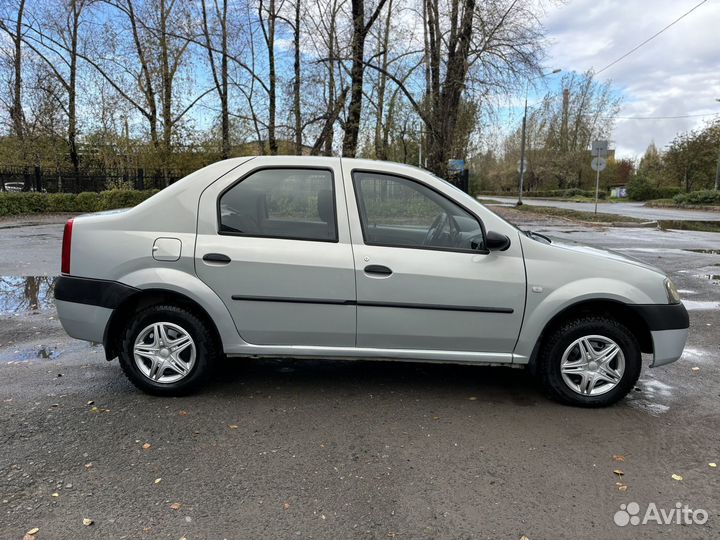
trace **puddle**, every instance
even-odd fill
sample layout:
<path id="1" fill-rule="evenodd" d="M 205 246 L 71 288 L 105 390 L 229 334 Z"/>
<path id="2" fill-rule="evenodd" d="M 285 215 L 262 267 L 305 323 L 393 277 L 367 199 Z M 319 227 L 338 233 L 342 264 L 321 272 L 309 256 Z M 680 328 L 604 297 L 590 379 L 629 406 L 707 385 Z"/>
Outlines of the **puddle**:
<path id="1" fill-rule="evenodd" d="M 51 276 L 0 276 L 0 316 L 46 310 L 53 308 L 53 288 L 55 278 Z"/>
<path id="2" fill-rule="evenodd" d="M 714 301 L 705 301 L 685 300 L 681 300 L 687 310 L 711 310 L 720 309 L 720 302 Z"/>
<path id="3" fill-rule="evenodd" d="M 720 255 L 720 249 L 684 249 L 681 251 L 686 251 L 690 252 L 708 254 Z"/>
<path id="4" fill-rule="evenodd" d="M 691 347 L 686 347 L 680 360 L 692 365 L 701 364 L 716 364 L 716 357 L 709 351 Z"/>
<path id="5" fill-rule="evenodd" d="M 62 351 L 53 346 L 41 345 L 37 347 L 31 348 L 16 349 L 5 352 L 0 352 L 0 362 L 6 362 L 10 363 L 19 362 L 25 362 L 35 360 L 52 360 L 56 359 L 62 355 Z"/>

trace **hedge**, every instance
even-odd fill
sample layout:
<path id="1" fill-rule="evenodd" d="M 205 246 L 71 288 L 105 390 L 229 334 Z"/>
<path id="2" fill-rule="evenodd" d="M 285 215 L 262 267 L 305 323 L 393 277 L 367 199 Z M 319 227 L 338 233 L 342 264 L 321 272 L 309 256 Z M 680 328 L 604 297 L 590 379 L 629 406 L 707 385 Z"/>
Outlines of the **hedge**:
<path id="1" fill-rule="evenodd" d="M 595 198 L 595 190 L 585 190 L 577 188 L 570 188 L 566 189 L 543 190 L 535 191 L 523 191 L 523 197 L 552 198 L 569 198 L 578 197 Z M 503 192 L 481 191 L 478 195 L 501 196 L 514 196 L 518 193 L 514 191 L 508 192 Z M 599 199 L 604 199 L 607 197 L 607 193 L 601 189 L 598 195 Z"/>
<path id="2" fill-rule="evenodd" d="M 137 191 L 133 190 L 112 190 L 101 192 L 85 192 L 78 194 L 58 193 L 10 192 L 0 192 L 0 216 L 42 213 L 83 213 L 131 207 L 136 205 L 155 194 L 158 190 Z"/>
<path id="3" fill-rule="evenodd" d="M 695 191 L 687 193 L 681 193 L 674 196 L 673 201 L 679 205 L 720 205 L 720 190 L 702 190 L 700 191 Z"/>

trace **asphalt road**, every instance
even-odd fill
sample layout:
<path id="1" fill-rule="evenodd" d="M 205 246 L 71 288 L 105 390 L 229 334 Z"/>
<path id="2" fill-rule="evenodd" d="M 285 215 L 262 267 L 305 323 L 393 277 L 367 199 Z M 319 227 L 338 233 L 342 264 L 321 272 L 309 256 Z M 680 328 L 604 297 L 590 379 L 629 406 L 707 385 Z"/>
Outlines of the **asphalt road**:
<path id="1" fill-rule="evenodd" d="M 676 281 L 690 309 L 691 332 L 685 356 L 675 364 L 644 372 L 636 390 L 620 404 L 600 411 L 569 408 L 547 401 L 523 370 L 378 362 L 228 360 L 218 367 L 210 384 L 198 396 L 159 399 L 139 393 L 124 379 L 117 362 L 105 362 L 100 348 L 66 338 L 57 321 L 47 289 L 57 269 L 61 224 L 51 222 L 11 229 L 17 222 L 0 223 L 0 538 L 19 538 L 36 526 L 36 538 L 437 538 L 659 538 L 719 538 L 720 532 L 720 470 L 707 464 L 720 462 L 720 340 L 720 253 L 690 251 L 720 249 L 720 236 L 704 233 L 579 227 L 549 220 L 523 224 L 555 237 L 616 249 L 666 269 Z M 708 512 L 706 524 L 616 526 L 612 516 L 629 502 L 638 502 L 643 516 L 650 502 L 667 512 L 679 503 Z M 539 219 L 503 209 L 513 218 Z"/>
<path id="2" fill-rule="evenodd" d="M 672 208 L 661 208 L 645 207 L 643 202 L 618 202 L 614 203 L 598 203 L 598 213 L 607 213 L 643 219 L 650 221 L 663 220 L 681 220 L 720 221 L 720 212 L 711 211 L 691 210 Z M 529 197 L 523 197 L 523 204 L 545 206 L 589 212 L 594 212 L 594 203 L 562 201 Z M 507 204 L 513 204 L 517 203 L 517 197 L 502 197 L 488 196 L 488 198 Z"/>

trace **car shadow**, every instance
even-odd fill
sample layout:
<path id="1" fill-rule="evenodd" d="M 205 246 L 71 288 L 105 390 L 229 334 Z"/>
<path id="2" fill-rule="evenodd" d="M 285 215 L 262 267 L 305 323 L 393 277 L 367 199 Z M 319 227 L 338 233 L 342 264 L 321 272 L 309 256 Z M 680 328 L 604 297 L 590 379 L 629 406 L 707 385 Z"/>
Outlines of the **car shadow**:
<path id="1" fill-rule="evenodd" d="M 354 395 L 382 394 L 392 393 L 428 396 L 465 395 L 470 399 L 486 402 L 505 402 L 527 406 L 546 400 L 535 380 L 526 370 L 499 367 L 370 360 L 284 359 L 258 359 L 230 358 L 224 360 L 217 366 L 201 393 L 225 394 L 279 392 L 316 394 L 321 391 L 327 397 L 334 395 L 343 398 Z"/>

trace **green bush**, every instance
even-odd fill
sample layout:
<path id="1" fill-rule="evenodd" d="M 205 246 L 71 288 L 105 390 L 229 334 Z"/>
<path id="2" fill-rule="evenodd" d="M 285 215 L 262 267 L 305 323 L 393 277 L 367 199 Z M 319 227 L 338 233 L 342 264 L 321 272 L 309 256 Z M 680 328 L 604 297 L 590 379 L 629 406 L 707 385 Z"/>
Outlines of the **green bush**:
<path id="1" fill-rule="evenodd" d="M 673 197 L 674 202 L 679 205 L 720 205 L 720 191 L 716 190 L 702 190 L 700 191 L 695 191 L 687 193 L 682 193 L 678 194 Z"/>
<path id="2" fill-rule="evenodd" d="M 681 187 L 674 187 L 660 186 L 655 188 L 656 193 L 654 198 L 659 199 L 671 199 L 682 192 Z"/>
<path id="3" fill-rule="evenodd" d="M 61 213 L 82 213 L 130 207 L 134 206 L 155 194 L 157 190 L 140 191 L 132 190 L 112 190 L 99 193 L 91 192 L 85 192 L 78 194 L 57 193 L 11 192 L 0 192 L 0 216 L 56 212 Z"/>
<path id="4" fill-rule="evenodd" d="M 642 201 L 658 198 L 656 195 L 657 191 L 655 186 L 647 179 L 641 176 L 637 176 L 627 183 L 627 192 L 628 196 L 631 200 Z"/>

